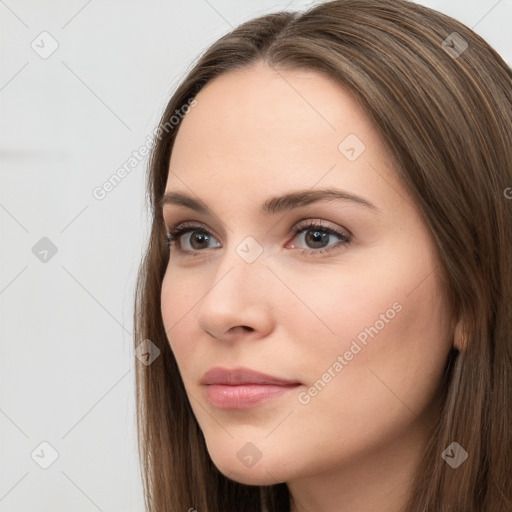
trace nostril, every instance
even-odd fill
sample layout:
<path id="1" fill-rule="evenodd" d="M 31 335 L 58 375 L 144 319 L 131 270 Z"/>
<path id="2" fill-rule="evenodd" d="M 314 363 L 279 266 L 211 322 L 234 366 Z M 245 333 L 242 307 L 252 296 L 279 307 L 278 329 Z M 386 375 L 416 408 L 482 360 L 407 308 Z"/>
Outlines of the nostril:
<path id="1" fill-rule="evenodd" d="M 242 330 L 250 332 L 254 331 L 254 328 L 248 326 L 243 325 L 239 326 L 236 326 L 231 329 L 233 330 L 244 329 Z"/>

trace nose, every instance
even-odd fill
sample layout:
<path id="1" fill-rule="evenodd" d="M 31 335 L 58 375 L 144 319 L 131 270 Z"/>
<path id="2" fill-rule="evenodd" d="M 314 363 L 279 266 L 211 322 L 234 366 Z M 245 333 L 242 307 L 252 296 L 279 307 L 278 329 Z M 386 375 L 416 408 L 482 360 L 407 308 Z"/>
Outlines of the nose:
<path id="1" fill-rule="evenodd" d="M 217 267 L 212 279 L 205 286 L 202 299 L 196 309 L 197 321 L 200 328 L 215 339 L 227 341 L 243 336 L 255 339 L 267 336 L 272 330 L 274 323 L 273 317 L 275 310 L 270 287 L 272 279 L 272 273 L 266 268 L 265 259 L 261 257 L 252 263 L 246 263 L 233 249 L 232 254 L 226 253 Z"/>

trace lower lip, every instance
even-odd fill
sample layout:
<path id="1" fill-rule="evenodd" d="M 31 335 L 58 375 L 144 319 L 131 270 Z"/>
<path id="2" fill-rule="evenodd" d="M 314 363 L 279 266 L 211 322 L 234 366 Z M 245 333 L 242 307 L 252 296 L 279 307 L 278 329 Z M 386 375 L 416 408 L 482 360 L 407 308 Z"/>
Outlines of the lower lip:
<path id="1" fill-rule="evenodd" d="M 299 384 L 286 386 L 274 385 L 249 384 L 241 385 L 231 385 L 214 384 L 206 386 L 206 391 L 209 401 L 216 407 L 222 409 L 243 409 L 250 408 L 259 404 L 279 397 L 297 388 Z"/>

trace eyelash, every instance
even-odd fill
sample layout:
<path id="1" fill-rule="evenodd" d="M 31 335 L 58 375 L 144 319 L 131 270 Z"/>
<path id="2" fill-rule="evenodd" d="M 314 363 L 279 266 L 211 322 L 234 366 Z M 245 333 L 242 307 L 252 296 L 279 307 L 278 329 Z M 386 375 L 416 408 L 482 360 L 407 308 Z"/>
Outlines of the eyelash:
<path id="1" fill-rule="evenodd" d="M 323 225 L 319 222 L 309 222 L 309 223 L 293 227 L 291 231 L 295 237 L 300 233 L 310 231 L 317 231 L 338 237 L 339 242 L 326 248 L 317 250 L 313 249 L 298 249 L 303 254 L 311 254 L 316 255 L 326 253 L 340 248 L 347 245 L 351 242 L 351 237 L 332 228 Z M 177 227 L 171 228 L 167 236 L 167 247 L 170 249 L 179 240 L 181 236 L 187 233 L 196 231 L 207 235 L 212 236 L 207 230 L 196 225 L 185 223 Z M 183 254 L 194 256 L 194 257 L 205 250 L 197 250 L 191 251 L 183 249 L 179 245 L 178 251 Z"/>

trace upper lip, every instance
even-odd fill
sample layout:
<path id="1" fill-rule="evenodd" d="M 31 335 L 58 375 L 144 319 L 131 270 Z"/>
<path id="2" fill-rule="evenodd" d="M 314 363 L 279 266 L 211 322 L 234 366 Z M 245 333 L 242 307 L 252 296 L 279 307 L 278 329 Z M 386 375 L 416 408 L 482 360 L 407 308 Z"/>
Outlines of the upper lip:
<path id="1" fill-rule="evenodd" d="M 228 369 L 220 367 L 213 367 L 204 374 L 200 382 L 205 385 L 217 384 L 232 385 L 254 384 L 267 385 L 274 385 L 287 386 L 300 384 L 299 382 L 285 379 L 279 378 L 246 368 L 242 368 Z"/>

